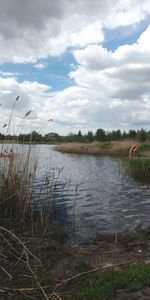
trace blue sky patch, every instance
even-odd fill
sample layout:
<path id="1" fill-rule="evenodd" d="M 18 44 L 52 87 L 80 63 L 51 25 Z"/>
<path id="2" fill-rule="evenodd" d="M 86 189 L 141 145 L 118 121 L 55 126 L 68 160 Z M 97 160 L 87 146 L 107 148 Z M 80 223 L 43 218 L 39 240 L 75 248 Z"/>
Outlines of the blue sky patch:
<path id="1" fill-rule="evenodd" d="M 60 91 L 75 84 L 73 79 L 68 76 L 69 73 L 72 69 L 72 64 L 75 66 L 76 62 L 71 52 L 68 51 L 60 57 L 56 57 L 56 58 L 49 57 L 48 59 L 40 60 L 36 63 L 34 64 L 20 64 L 6 63 L 2 65 L 1 64 L 0 70 L 3 72 L 7 72 L 17 74 L 19 75 L 13 75 L 17 77 L 18 82 L 21 82 L 25 80 L 30 81 L 35 81 L 51 86 L 51 91 Z M 40 69 L 36 68 L 36 65 L 38 65 L 41 64 L 45 65 L 45 67 Z"/>
<path id="2" fill-rule="evenodd" d="M 104 29 L 105 40 L 103 44 L 103 47 L 107 49 L 109 51 L 115 51 L 119 46 L 127 44 L 130 45 L 136 42 L 142 33 L 143 32 L 145 31 L 149 24 L 149 20 L 147 19 L 143 21 L 136 25 L 128 26 L 123 27 L 121 26 L 117 28 L 112 30 L 108 30 Z"/>

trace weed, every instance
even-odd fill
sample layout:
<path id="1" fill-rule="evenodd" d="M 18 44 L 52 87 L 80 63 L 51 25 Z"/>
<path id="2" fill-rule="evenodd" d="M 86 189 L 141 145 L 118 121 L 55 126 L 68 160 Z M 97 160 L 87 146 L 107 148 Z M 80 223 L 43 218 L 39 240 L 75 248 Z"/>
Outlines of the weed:
<path id="1" fill-rule="evenodd" d="M 87 275 L 82 278 L 78 279 L 78 283 L 82 286 L 73 296 L 72 299 L 79 300 L 99 300 L 97 299 L 105 300 L 109 299 L 110 296 L 115 295 L 116 291 L 120 289 L 125 289 L 129 292 L 140 290 L 146 286 L 150 285 L 150 265 L 142 265 L 144 266 L 139 266 L 131 267 L 121 271 L 110 271 L 106 273 L 105 272 L 101 273 L 91 274 Z"/>

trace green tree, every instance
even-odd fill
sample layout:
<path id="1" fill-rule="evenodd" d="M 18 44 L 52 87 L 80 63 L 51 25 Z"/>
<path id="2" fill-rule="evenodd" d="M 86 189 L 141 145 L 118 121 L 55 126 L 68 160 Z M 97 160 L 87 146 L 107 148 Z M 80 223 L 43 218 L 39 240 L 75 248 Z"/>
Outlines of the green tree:
<path id="1" fill-rule="evenodd" d="M 137 139 L 141 142 L 145 142 L 146 140 L 146 131 L 144 129 L 140 129 L 142 130 L 138 131 L 137 135 Z"/>
<path id="2" fill-rule="evenodd" d="M 82 140 L 82 135 L 81 130 L 79 130 L 77 136 L 77 141 L 81 142 Z"/>
<path id="3" fill-rule="evenodd" d="M 128 137 L 134 139 L 136 138 L 136 134 L 137 134 L 135 130 L 130 130 L 128 134 Z"/>
<path id="4" fill-rule="evenodd" d="M 95 136 L 95 139 L 98 141 L 105 141 L 106 139 L 106 134 L 104 130 L 100 128 L 101 129 L 97 129 Z"/>
<path id="5" fill-rule="evenodd" d="M 92 131 L 88 131 L 87 135 L 87 139 L 91 142 L 93 142 L 94 138 L 93 132 Z"/>
<path id="6" fill-rule="evenodd" d="M 40 142 L 42 139 L 42 135 L 35 131 L 32 131 L 31 136 L 31 141 L 36 142 Z"/>

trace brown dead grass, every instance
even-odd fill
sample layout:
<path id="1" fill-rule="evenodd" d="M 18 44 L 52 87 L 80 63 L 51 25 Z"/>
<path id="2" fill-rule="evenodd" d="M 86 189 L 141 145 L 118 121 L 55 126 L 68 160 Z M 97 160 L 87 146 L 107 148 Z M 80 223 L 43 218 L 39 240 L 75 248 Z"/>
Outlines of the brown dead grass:
<path id="1" fill-rule="evenodd" d="M 125 140 L 127 141 L 123 141 L 103 142 L 96 142 L 96 141 L 90 144 L 80 143 L 66 143 L 59 145 L 57 145 L 55 149 L 58 151 L 65 153 L 83 154 L 98 155 L 111 155 L 128 156 L 130 147 L 131 147 L 133 143 L 136 143 L 134 141 L 130 140 Z M 137 143 L 137 147 L 139 144 L 140 143 Z"/>

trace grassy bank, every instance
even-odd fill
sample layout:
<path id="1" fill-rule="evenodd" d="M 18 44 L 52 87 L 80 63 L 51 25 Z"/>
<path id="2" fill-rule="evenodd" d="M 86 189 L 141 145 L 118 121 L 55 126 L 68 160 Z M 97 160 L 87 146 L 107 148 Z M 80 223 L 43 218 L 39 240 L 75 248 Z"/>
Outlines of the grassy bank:
<path id="1" fill-rule="evenodd" d="M 129 152 L 132 145 L 136 142 L 132 140 L 127 140 L 125 141 L 104 142 L 94 142 L 89 144 L 81 143 L 64 143 L 56 146 L 55 149 L 63 153 L 81 154 L 98 155 L 103 155 L 118 156 L 127 157 L 129 156 Z M 141 156 L 142 155 L 150 156 L 150 143 L 138 143 L 140 142 L 136 143 L 137 147 L 137 155 Z"/>
<path id="2" fill-rule="evenodd" d="M 66 143 L 56 146 L 56 150 L 62 152 L 80 154 L 102 155 L 125 156 L 127 157 L 129 154 L 129 152 L 131 145 L 135 142 L 131 141 L 117 141 L 113 142 L 94 142 L 90 144 L 74 143 Z"/>

